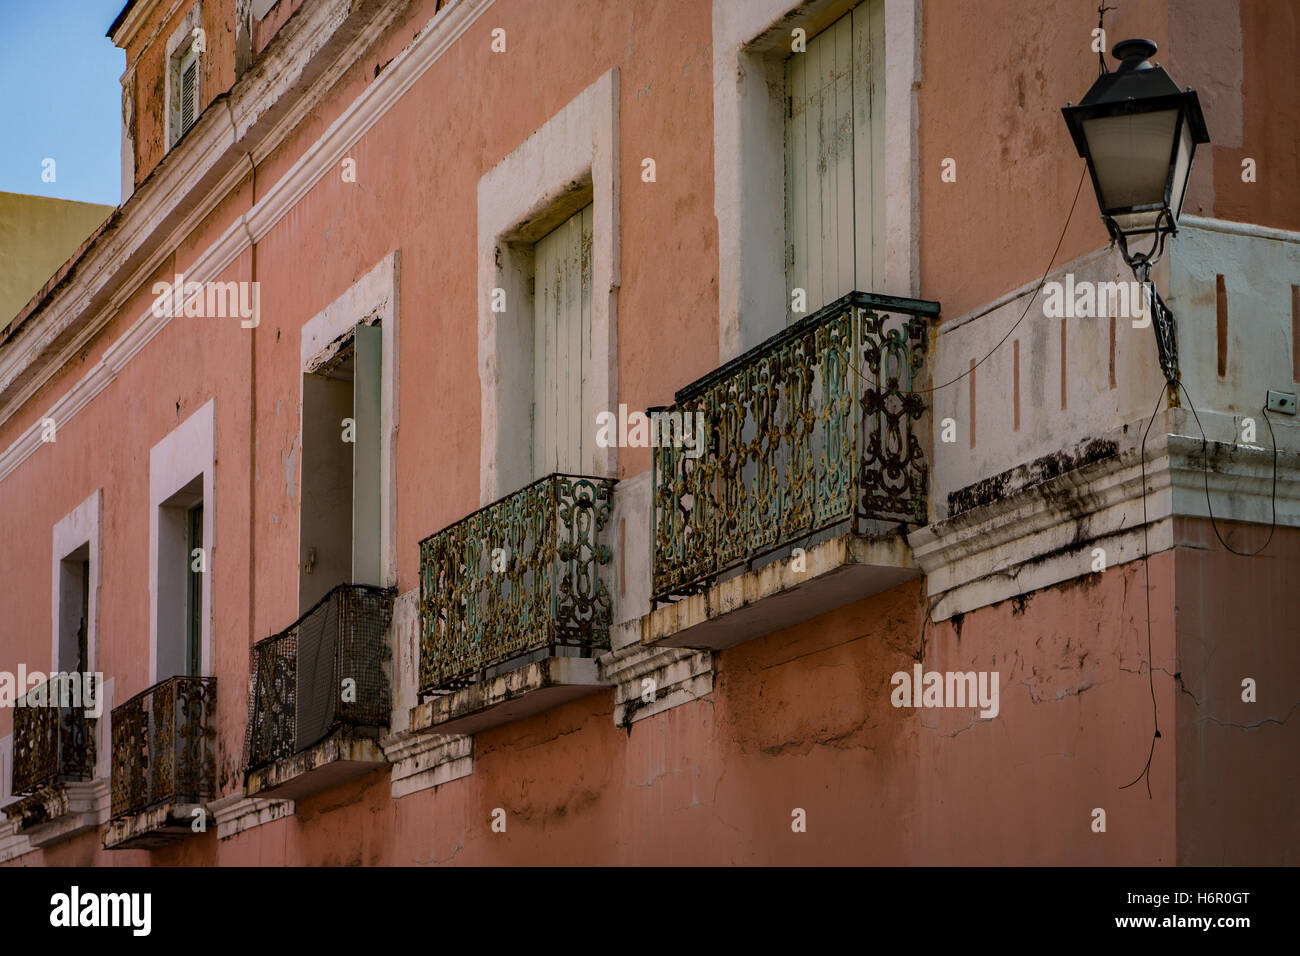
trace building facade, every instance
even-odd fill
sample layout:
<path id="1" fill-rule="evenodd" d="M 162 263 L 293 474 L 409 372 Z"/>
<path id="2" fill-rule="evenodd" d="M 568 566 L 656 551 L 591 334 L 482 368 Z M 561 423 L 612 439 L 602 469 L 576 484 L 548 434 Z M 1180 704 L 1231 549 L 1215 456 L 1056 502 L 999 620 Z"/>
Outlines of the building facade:
<path id="1" fill-rule="evenodd" d="M 1124 263 L 1109 243 L 1059 108 L 1083 95 L 1098 71 L 1095 6 L 898 0 L 564 0 L 130 0 L 108 32 L 128 56 L 123 82 L 123 206 L 8 326 L 0 345 L 0 666 L 12 675 L 0 722 L 0 859 L 13 865 L 440 864 L 1237 864 L 1297 862 L 1300 732 L 1300 426 L 1300 220 L 1296 6 L 1257 0 L 1131 0 L 1107 16 L 1105 42 L 1150 36 L 1174 79 L 1199 91 L 1212 141 L 1197 151 L 1180 229 L 1153 278 L 1175 314 L 1182 389 L 1170 394 Z"/>
<path id="2" fill-rule="evenodd" d="M 0 253 L 6 266 L 0 277 L 0 314 L 13 319 L 47 282 L 61 279 L 61 267 L 75 256 L 81 245 L 96 233 L 115 210 L 111 206 L 58 199 L 34 195 L 0 192 Z"/>

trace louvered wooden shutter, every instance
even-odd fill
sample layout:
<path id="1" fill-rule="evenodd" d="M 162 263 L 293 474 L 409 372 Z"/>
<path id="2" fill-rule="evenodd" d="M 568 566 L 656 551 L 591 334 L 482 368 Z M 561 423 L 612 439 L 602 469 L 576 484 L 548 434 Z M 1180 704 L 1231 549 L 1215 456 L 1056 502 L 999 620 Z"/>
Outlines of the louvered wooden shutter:
<path id="1" fill-rule="evenodd" d="M 794 321 L 854 289 L 871 292 L 882 274 L 883 247 L 883 14 L 879 0 L 867 0 L 810 40 L 804 52 L 792 53 L 786 64 L 786 257 L 789 288 L 806 290 L 807 312 L 789 316 Z"/>
<path id="2" fill-rule="evenodd" d="M 594 437 L 594 416 L 588 380 L 590 368 L 592 206 L 588 206 L 536 243 L 534 251 L 534 362 L 533 469 L 535 478 L 555 471 L 579 474 L 585 473 L 587 452 Z"/>
<path id="3" fill-rule="evenodd" d="M 197 79 L 197 56 L 192 52 L 182 61 L 180 89 L 180 129 L 182 133 L 194 123 L 196 111 Z"/>

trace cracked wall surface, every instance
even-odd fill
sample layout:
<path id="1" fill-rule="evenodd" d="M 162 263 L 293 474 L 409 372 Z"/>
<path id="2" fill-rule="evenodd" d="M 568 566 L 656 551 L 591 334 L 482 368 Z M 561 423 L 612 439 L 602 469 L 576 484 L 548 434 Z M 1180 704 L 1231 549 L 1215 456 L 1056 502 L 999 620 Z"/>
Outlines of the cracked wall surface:
<path id="1" fill-rule="evenodd" d="M 94 832 L 15 861 L 20 864 L 654 864 L 1295 862 L 1297 766 L 1297 531 L 1279 531 L 1264 558 L 1228 556 L 1201 523 L 1183 523 L 1175 549 L 932 623 L 917 581 L 717 653 L 711 693 L 621 728 L 612 688 L 474 736 L 472 772 L 394 800 L 386 768 L 298 801 L 295 813 L 218 841 L 215 829 L 158 852 L 104 853 Z M 216 401 L 213 583 L 220 796 L 239 793 L 251 645 L 296 619 L 301 491 L 301 327 L 398 248 L 405 264 L 396 283 L 409 320 L 396 361 L 403 410 L 395 477 L 399 668 L 414 675 L 419 540 L 479 507 L 482 412 L 476 364 L 476 183 L 599 76 L 619 69 L 621 286 L 618 291 L 619 402 L 646 409 L 719 364 L 719 254 L 714 175 L 712 3 L 695 0 L 632 4 L 498 2 L 344 148 L 358 175 L 301 171 L 352 105 L 394 81 L 441 2 L 414 0 L 300 120 L 149 272 L 126 284 L 138 259 L 116 261 L 115 316 L 0 429 L 0 448 L 10 448 L 59 396 L 70 394 L 150 310 L 152 285 L 194 265 L 234 225 L 291 181 L 302 193 L 213 279 L 261 283 L 259 328 L 203 320 L 172 320 L 60 427 L 58 441 L 21 460 L 4 479 L 0 525 L 11 540 L 46 544 L 51 526 L 95 488 L 104 488 L 101 658 L 123 701 L 147 685 L 149 535 L 143 521 L 149 448 L 212 396 Z M 1094 58 L 1053 73 L 1040 64 L 1066 61 L 1094 22 L 1088 9 L 1068 21 L 1050 6 L 991 0 L 991 5 L 925 4 L 916 163 L 928 171 L 956 151 L 962 193 L 929 174 L 918 182 L 923 296 L 943 301 L 945 322 L 1038 278 L 1080 171 L 1056 107 L 1088 86 Z M 15 661 L 48 659 L 50 564 L 17 547 L 0 549 L 0 576 L 17 596 L 0 615 L 0 644 Z M 1000 713 L 892 707 L 890 677 L 919 663 L 925 670 L 999 673 Z M 1300 227 L 1293 194 L 1245 200 L 1231 177 L 1240 148 L 1224 139 L 1210 193 L 1200 157 L 1195 211 Z M 142 60 L 133 77 L 138 181 L 170 182 L 161 143 L 162 73 Z M 1242 6 L 1243 69 L 1227 71 L 1218 97 L 1291 64 L 1267 53 L 1290 42 L 1261 36 L 1260 3 Z M 1207 0 L 1141 0 L 1115 15 L 1113 36 L 1146 19 L 1164 44 L 1167 8 L 1208 8 Z M 1083 195 L 1059 262 L 1098 252 L 1106 240 Z M 1025 342 L 1026 411 L 1057 383 L 1041 368 L 1052 353 L 1045 338 Z M 1147 333 L 1119 350 L 1118 382 L 1154 368 Z M 282 0 L 252 31 L 255 52 L 308 4 Z M 648 448 L 621 449 L 618 475 L 635 479 L 651 466 Z M 1238 116 L 1242 140 L 1260 141 L 1264 98 Z M 489 29 L 508 29 L 512 53 L 487 69 Z M 231 32 L 210 35 L 211 63 L 234 63 Z M 1030 462 L 1024 480 L 1048 478 L 1077 458 Z M 1041 501 L 1079 508 L 1082 496 L 1046 488 Z M 1178 80 L 1197 83 L 1191 57 L 1174 49 Z M 1084 514 L 1069 529 L 1080 545 L 1099 532 Z M 232 74 L 203 80 L 203 101 L 230 87 Z M 1258 678 L 1259 702 L 1240 703 L 1239 679 Z M 1229 533 L 1244 548 L 1263 544 L 1258 528 Z M 993 362 L 979 369 L 980 394 L 994 394 Z M 203 16 L 223 18 L 236 0 L 211 0 Z M 968 504 L 999 497 L 1010 487 L 995 480 Z M 638 163 L 654 156 L 660 179 L 643 183 Z M 999 15 L 1018 25 L 979 44 Z M 1260 157 L 1296 162 L 1281 140 Z M 1091 830 L 1094 808 L 1107 810 L 1107 832 Z M 157 226 L 170 230 L 197 192 Z M 807 813 L 806 833 L 790 829 L 794 810 Z M 997 227 L 1014 242 L 976 242 Z M 490 828 L 495 809 L 505 810 L 506 832 Z M 1027 589 L 1020 567 L 998 573 Z M 163 32 L 193 5 L 180 3 Z"/>
<path id="2" fill-rule="evenodd" d="M 1296 796 L 1300 791 L 1300 612 L 1296 594 L 1300 576 L 1300 530 L 1277 528 L 1267 550 L 1255 557 L 1235 556 L 1221 548 L 1208 519 L 1181 519 L 1177 524 L 1176 588 L 1178 641 L 1176 715 L 1178 839 L 1177 862 L 1182 865 L 1295 865 L 1300 859 L 1300 817 L 1296 812 Z M 1220 521 L 1218 531 L 1238 551 L 1258 551 L 1267 541 L 1268 528 Z M 1248 677 L 1255 681 L 1256 702 L 1244 702 L 1242 681 Z"/>

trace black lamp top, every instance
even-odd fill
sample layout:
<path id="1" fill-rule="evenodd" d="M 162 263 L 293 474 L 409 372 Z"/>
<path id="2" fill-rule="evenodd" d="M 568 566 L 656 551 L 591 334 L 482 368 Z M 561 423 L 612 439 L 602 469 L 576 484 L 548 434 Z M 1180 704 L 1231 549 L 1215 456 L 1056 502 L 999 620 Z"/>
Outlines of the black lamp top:
<path id="1" fill-rule="evenodd" d="M 1164 69 L 1149 60 L 1157 52 L 1157 45 L 1149 39 L 1135 38 L 1119 42 L 1113 47 L 1112 55 L 1121 62 L 1117 70 L 1100 75 L 1078 105 L 1063 110 L 1081 156 L 1087 156 L 1081 121 L 1089 117 L 1132 113 L 1179 107 L 1184 108 L 1189 130 L 1195 143 L 1208 143 L 1209 137 L 1195 91 L 1182 91 Z"/>
<path id="2" fill-rule="evenodd" d="M 1112 56 L 1116 59 L 1121 61 L 1120 71 L 1127 71 L 1153 68 L 1148 60 L 1156 54 L 1158 48 L 1156 43 L 1150 40 L 1141 38 L 1133 38 L 1116 43 L 1112 51 Z"/>

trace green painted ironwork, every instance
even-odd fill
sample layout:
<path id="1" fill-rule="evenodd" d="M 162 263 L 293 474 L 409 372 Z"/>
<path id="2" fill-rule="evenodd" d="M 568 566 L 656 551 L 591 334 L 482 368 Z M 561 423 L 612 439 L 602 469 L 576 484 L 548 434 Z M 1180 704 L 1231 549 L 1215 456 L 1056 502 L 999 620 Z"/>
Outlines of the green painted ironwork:
<path id="1" fill-rule="evenodd" d="M 653 452 L 652 548 L 654 600 L 697 592 L 722 573 L 846 521 L 857 532 L 866 519 L 925 524 L 928 475 L 918 424 L 927 407 L 916 387 L 927 348 L 926 319 L 938 316 L 938 303 L 854 293 L 845 296 L 679 391 L 672 407 L 651 410 L 652 416 L 703 416 L 705 440 L 702 450 L 664 441 Z"/>
<path id="2" fill-rule="evenodd" d="M 93 776 L 96 754 L 94 733 L 97 720 L 86 715 L 87 701 L 97 697 L 102 690 L 96 683 L 95 675 L 58 674 L 27 694 L 14 710 L 12 788 L 13 794 L 32 794 L 43 788 L 60 782 L 88 780 Z"/>
<path id="3" fill-rule="evenodd" d="M 609 519 L 614 480 L 553 474 L 489 505 L 420 542 L 420 692 L 427 693 L 450 689 L 481 678 L 486 670 L 539 650 L 574 647 L 586 650 L 608 646 L 612 603 L 600 569 L 613 557 L 603 535 Z"/>

